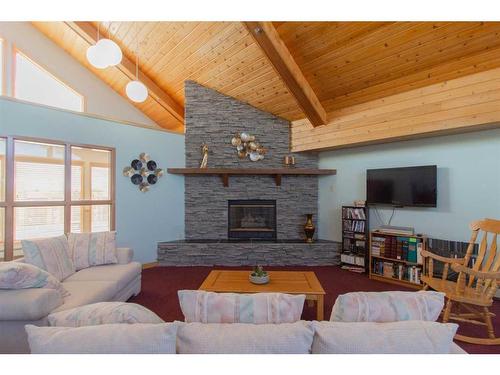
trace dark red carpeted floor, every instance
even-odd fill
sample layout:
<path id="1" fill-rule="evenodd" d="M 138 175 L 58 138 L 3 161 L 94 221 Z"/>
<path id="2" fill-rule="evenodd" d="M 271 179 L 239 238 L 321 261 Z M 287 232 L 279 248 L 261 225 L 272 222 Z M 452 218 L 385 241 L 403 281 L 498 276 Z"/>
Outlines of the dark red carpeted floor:
<path id="1" fill-rule="evenodd" d="M 136 297 L 132 298 L 130 302 L 138 303 L 152 310 L 166 321 L 184 320 L 178 302 L 177 291 L 181 289 L 197 289 L 212 269 L 251 269 L 247 267 L 156 267 L 143 271 L 142 282 L 142 292 Z M 334 266 L 327 266 L 323 267 L 266 267 L 270 270 L 303 270 L 314 271 L 326 292 L 325 305 L 325 319 L 329 319 L 330 313 L 337 295 L 353 291 L 373 291 L 402 290 L 406 289 L 390 284 L 371 280 L 365 275 L 361 275 L 344 270 Z M 500 346 L 487 346 L 475 345 L 457 342 L 465 350 L 470 353 L 500 353 Z M 459 332 L 470 335 L 480 335 L 485 336 L 485 328 L 469 325 L 461 324 Z M 494 318 L 495 330 L 500 335 L 500 301 L 495 301 L 491 311 L 498 315 Z M 315 319 L 315 307 L 309 307 L 305 305 L 302 319 L 311 320 Z"/>

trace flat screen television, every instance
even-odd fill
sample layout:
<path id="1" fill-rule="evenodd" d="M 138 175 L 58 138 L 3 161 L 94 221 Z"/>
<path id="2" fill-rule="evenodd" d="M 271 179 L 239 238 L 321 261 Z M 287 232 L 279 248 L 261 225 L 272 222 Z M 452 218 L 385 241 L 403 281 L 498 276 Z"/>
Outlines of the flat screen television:
<path id="1" fill-rule="evenodd" d="M 396 168 L 378 169 L 371 169 L 367 170 L 367 204 L 372 205 L 408 206 L 415 207 L 436 207 L 437 195 L 437 168 L 434 164 L 429 166 L 423 166 Z"/>

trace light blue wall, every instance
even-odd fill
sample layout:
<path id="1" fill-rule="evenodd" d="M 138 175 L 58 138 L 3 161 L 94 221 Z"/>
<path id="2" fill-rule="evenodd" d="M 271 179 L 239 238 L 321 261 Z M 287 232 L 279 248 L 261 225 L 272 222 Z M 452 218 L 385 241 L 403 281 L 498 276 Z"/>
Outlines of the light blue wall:
<path id="1" fill-rule="evenodd" d="M 116 207 L 117 239 L 118 245 L 132 247 L 135 252 L 135 259 L 143 263 L 155 261 L 157 255 L 156 246 L 157 242 L 184 238 L 184 177 L 167 174 L 147 193 L 142 193 L 125 177 L 121 174 L 122 169 L 142 152 L 148 152 L 161 168 L 184 166 L 184 136 L 122 124 L 81 115 L 13 101 L 0 98 L 0 135 L 11 135 L 37 137 L 86 144 L 107 146 L 116 148 Z"/>
<path id="2" fill-rule="evenodd" d="M 471 221 L 487 217 L 500 219 L 500 129 L 486 131 L 370 146 L 320 153 L 320 168 L 337 168 L 337 176 L 320 177 L 319 206 L 319 236 L 324 239 L 341 240 L 341 206 L 352 204 L 353 200 L 366 198 L 366 169 L 436 164 L 438 168 L 438 195 L 437 208 L 405 208 L 396 210 L 392 225 L 414 227 L 417 233 L 424 233 L 434 238 L 468 241 L 470 233 L 468 225 Z M 371 209 L 370 220 L 372 229 L 381 224 Z M 392 209 L 378 209 L 384 221 L 389 219 Z"/>

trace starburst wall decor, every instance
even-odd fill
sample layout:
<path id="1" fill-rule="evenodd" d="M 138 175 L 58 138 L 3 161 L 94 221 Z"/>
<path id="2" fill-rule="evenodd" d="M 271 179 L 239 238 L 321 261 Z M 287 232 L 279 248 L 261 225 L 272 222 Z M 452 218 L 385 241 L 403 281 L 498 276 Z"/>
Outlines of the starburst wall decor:
<path id="1" fill-rule="evenodd" d="M 158 181 L 161 176 L 165 175 L 163 169 L 159 168 L 154 160 L 151 160 L 150 156 L 146 153 L 141 153 L 138 159 L 132 160 L 131 164 L 123 169 L 123 175 L 130 178 L 131 182 L 135 185 L 138 185 L 140 191 L 145 192 L 149 191 L 151 185 L 155 185 Z"/>

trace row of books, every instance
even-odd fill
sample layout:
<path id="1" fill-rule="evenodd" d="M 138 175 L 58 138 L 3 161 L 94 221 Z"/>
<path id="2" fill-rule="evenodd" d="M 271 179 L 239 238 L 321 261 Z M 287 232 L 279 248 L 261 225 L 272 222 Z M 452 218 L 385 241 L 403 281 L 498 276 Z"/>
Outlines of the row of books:
<path id="1" fill-rule="evenodd" d="M 343 243 L 343 251 L 352 252 L 359 253 L 357 252 L 365 253 L 366 247 L 366 241 L 364 240 L 357 240 L 350 238 L 344 238 Z"/>
<path id="2" fill-rule="evenodd" d="M 348 231 L 343 233 L 343 237 L 346 238 L 354 239 L 359 240 L 365 240 L 366 237 L 364 233 L 360 233 L 348 232 Z"/>
<path id="3" fill-rule="evenodd" d="M 343 220 L 343 226 L 344 231 L 348 231 L 363 232 L 365 231 L 365 221 L 347 220 Z"/>
<path id="4" fill-rule="evenodd" d="M 372 265 L 372 273 L 381 275 L 388 278 L 392 278 L 406 281 L 417 284 L 422 284 L 420 279 L 422 270 L 416 266 L 408 266 L 403 264 L 377 260 L 375 258 Z"/>
<path id="5" fill-rule="evenodd" d="M 365 265 L 365 260 L 364 256 L 360 256 L 355 254 L 343 253 L 341 255 L 341 262 L 353 265 L 361 266 L 364 267 Z"/>
<path id="6" fill-rule="evenodd" d="M 423 247 L 423 243 L 421 238 L 410 237 L 382 236 L 372 236 L 371 251 L 372 256 L 378 256 L 411 262 L 413 263 L 422 264 L 422 260 L 421 251 Z"/>
<path id="7" fill-rule="evenodd" d="M 366 216 L 363 208 L 351 208 L 345 207 L 343 208 L 342 209 L 342 217 L 345 219 L 360 219 L 365 220 Z"/>

